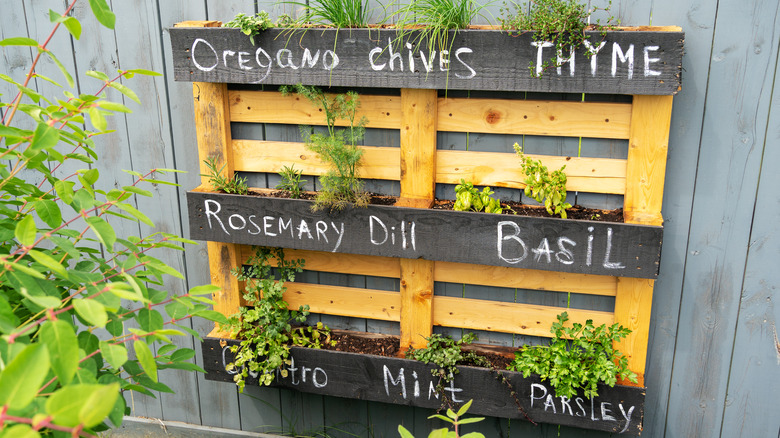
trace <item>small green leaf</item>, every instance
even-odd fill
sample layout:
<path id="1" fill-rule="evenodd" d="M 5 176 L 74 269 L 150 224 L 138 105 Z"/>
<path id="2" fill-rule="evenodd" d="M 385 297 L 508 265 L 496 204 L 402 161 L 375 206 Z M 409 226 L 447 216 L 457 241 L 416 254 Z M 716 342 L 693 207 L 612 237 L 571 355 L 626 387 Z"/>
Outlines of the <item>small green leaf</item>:
<path id="1" fill-rule="evenodd" d="M 0 437 L 5 438 L 38 438 L 41 436 L 39 432 L 33 430 L 31 426 L 27 424 L 16 424 L 3 430 L 2 434 L 0 434 Z"/>
<path id="2" fill-rule="evenodd" d="M 145 372 L 154 382 L 158 382 L 157 369 L 157 365 L 149 346 L 142 340 L 136 340 L 134 343 L 134 348 L 138 361 Z"/>
<path id="3" fill-rule="evenodd" d="M 126 71 L 129 73 L 138 74 L 150 76 L 162 76 L 162 74 L 155 71 L 148 70 L 144 69 L 131 69 Z"/>
<path id="4" fill-rule="evenodd" d="M 38 200 L 33 205 L 36 212 L 42 221 L 46 223 L 50 228 L 55 228 L 62 224 L 62 216 L 61 211 L 57 203 L 51 200 Z"/>
<path id="5" fill-rule="evenodd" d="M 35 225 L 34 218 L 30 215 L 25 215 L 17 224 L 15 228 L 15 237 L 22 245 L 29 246 L 35 243 L 37 232 L 37 228 Z"/>
<path id="6" fill-rule="evenodd" d="M 220 290 L 220 287 L 210 284 L 204 285 L 194 287 L 190 289 L 189 294 L 192 295 L 209 295 Z"/>
<path id="7" fill-rule="evenodd" d="M 39 333 L 39 338 L 48 348 L 52 369 L 62 384 L 66 385 L 70 383 L 79 367 L 79 352 L 78 341 L 72 325 L 62 320 L 46 321 L 42 326 Z"/>
<path id="8" fill-rule="evenodd" d="M 74 17 L 66 17 L 63 23 L 68 31 L 72 34 L 76 40 L 80 39 L 82 28 L 80 22 Z"/>
<path id="9" fill-rule="evenodd" d="M 115 25 L 116 17 L 114 13 L 110 9 L 106 1 L 107 0 L 88 0 L 93 13 L 99 22 L 104 26 L 110 29 L 114 29 Z"/>
<path id="10" fill-rule="evenodd" d="M 106 341 L 100 341 L 100 348 L 102 356 L 109 364 L 113 369 L 118 369 L 128 361 L 128 354 L 124 345 L 120 344 L 113 344 Z"/>
<path id="11" fill-rule="evenodd" d="M 108 318 L 104 305 L 95 300 L 85 298 L 83 299 L 74 299 L 72 303 L 77 313 L 87 322 L 98 327 L 104 327 L 107 322 Z"/>
<path id="12" fill-rule="evenodd" d="M 75 384 L 62 387 L 51 395 L 46 402 L 46 412 L 53 417 L 54 422 L 59 425 L 67 427 L 75 427 L 81 424 L 86 428 L 91 428 L 101 423 L 113 409 L 116 399 L 119 395 L 120 386 L 117 382 L 109 385 L 95 384 Z"/>
<path id="13" fill-rule="evenodd" d="M 154 222 L 150 219 L 143 213 L 128 203 L 118 202 L 113 204 L 118 208 L 130 214 L 137 219 L 145 224 L 151 226 L 149 227 L 154 227 Z"/>
<path id="14" fill-rule="evenodd" d="M 208 320 L 222 324 L 227 324 L 227 318 L 221 313 L 216 311 L 210 310 L 202 310 L 192 314 L 194 316 L 198 316 Z"/>
<path id="15" fill-rule="evenodd" d="M 0 405 L 10 405 L 17 409 L 22 409 L 28 406 L 36 397 L 39 389 L 43 383 L 49 369 L 49 354 L 43 344 L 32 344 L 28 346 L 11 361 L 0 374 Z"/>
<path id="16" fill-rule="evenodd" d="M 131 113 L 132 111 L 126 106 L 119 103 L 108 101 L 101 101 L 96 104 L 102 108 L 106 110 L 125 113 Z"/>
<path id="17" fill-rule="evenodd" d="M 22 37 L 14 37 L 0 40 L 0 46 L 39 46 L 39 43 L 35 40 L 30 38 Z"/>
<path id="18" fill-rule="evenodd" d="M 62 201 L 67 204 L 71 204 L 73 201 L 74 192 L 73 189 L 74 183 L 70 181 L 56 180 L 54 184 L 55 191 Z"/>
<path id="19" fill-rule="evenodd" d="M 401 437 L 402 438 L 414 438 L 414 436 L 405 428 L 401 425 L 398 426 L 398 431 Z"/>
<path id="20" fill-rule="evenodd" d="M 107 84 L 112 88 L 116 89 L 129 98 L 139 104 L 141 103 L 138 97 L 135 92 L 128 87 L 118 82 L 112 82 Z"/>
<path id="21" fill-rule="evenodd" d="M 113 251 L 113 246 L 116 239 L 116 235 L 113 227 L 100 217 L 92 216 L 84 218 L 90 228 L 96 235 L 100 241 L 109 251 Z"/>
<path id="22" fill-rule="evenodd" d="M 59 134 L 59 130 L 45 123 L 38 123 L 31 142 L 29 148 L 30 151 L 37 152 L 46 149 L 54 148 L 59 142 L 60 137 Z"/>
<path id="23" fill-rule="evenodd" d="M 63 278 L 67 278 L 68 274 L 64 266 L 54 258 L 47 253 L 36 250 L 30 250 L 29 254 L 35 261 L 57 274 Z"/>
<path id="24" fill-rule="evenodd" d="M 96 78 L 97 79 L 103 81 L 109 81 L 109 77 L 104 73 L 103 72 L 90 70 L 85 73 L 88 77 Z"/>
<path id="25" fill-rule="evenodd" d="M 66 79 L 68 83 L 70 88 L 72 88 L 75 86 L 75 82 L 68 70 L 51 51 L 47 50 L 45 52 L 52 60 L 56 64 L 60 71 Z"/>
<path id="26" fill-rule="evenodd" d="M 125 186 L 124 185 L 123 190 L 139 195 L 147 197 L 151 197 L 153 196 L 152 192 L 142 189 L 139 188 L 135 186 Z"/>
<path id="27" fill-rule="evenodd" d="M 107 121 L 103 115 L 100 109 L 96 107 L 90 107 L 87 111 L 88 115 L 89 113 L 91 123 L 98 132 L 102 132 L 107 130 Z"/>
<path id="28" fill-rule="evenodd" d="M 151 332 L 162 329 L 164 322 L 162 315 L 157 311 L 152 309 L 142 308 L 137 312 L 136 317 L 139 327 L 147 332 Z"/>

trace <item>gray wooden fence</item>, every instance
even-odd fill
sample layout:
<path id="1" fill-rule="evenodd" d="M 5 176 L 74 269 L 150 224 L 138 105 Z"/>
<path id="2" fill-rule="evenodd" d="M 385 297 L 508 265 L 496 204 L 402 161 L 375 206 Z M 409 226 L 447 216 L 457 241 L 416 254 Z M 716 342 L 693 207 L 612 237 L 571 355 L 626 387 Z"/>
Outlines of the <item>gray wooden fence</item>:
<path id="1" fill-rule="evenodd" d="M 665 223 L 662 262 L 654 296 L 646 378 L 647 394 L 643 437 L 780 437 L 780 416 L 774 399 L 780 392 L 780 343 L 775 322 L 780 313 L 775 304 L 780 276 L 780 199 L 777 194 L 780 186 L 780 92 L 775 93 L 780 35 L 780 2 L 768 0 L 614 0 L 611 12 L 623 23 L 633 25 L 680 25 L 686 33 L 682 92 L 675 96 L 663 212 Z M 70 70 L 78 72 L 78 89 L 91 92 L 101 85 L 83 75 L 86 71 L 143 68 L 164 72 L 164 77 L 132 79 L 128 84 L 139 94 L 143 105 L 125 102 L 135 113 L 112 118 L 111 127 L 117 132 L 100 142 L 102 182 L 107 185 L 126 185 L 129 179 L 121 168 L 143 172 L 154 167 L 173 167 L 190 172 L 177 178 L 181 188 L 155 187 L 155 199 L 139 199 L 139 207 L 157 223 L 157 230 L 181 234 L 187 229 L 183 191 L 199 184 L 190 84 L 173 82 L 167 27 L 184 20 L 229 20 L 238 12 L 251 13 L 264 8 L 274 16 L 291 11 L 273 3 L 248 0 L 112 0 L 118 19 L 115 31 L 103 29 L 90 17 L 85 0 L 73 12 L 82 20 L 85 35 L 76 42 L 63 33 L 50 46 Z M 136 395 L 129 397 L 134 416 L 180 421 L 197 425 L 261 432 L 280 432 L 335 436 L 396 436 L 399 423 L 423 437 L 433 425 L 426 410 L 309 395 L 288 390 L 249 388 L 240 396 L 232 385 L 207 381 L 196 374 L 166 370 L 160 379 L 177 392 L 152 398 Z M 65 0 L 4 0 L 0 21 L 0 37 L 29 36 L 43 41 L 49 30 L 48 9 L 64 10 Z M 603 433 L 490 418 L 474 427 L 489 437 L 603 436 Z M 161 258 L 186 273 L 187 281 L 169 281 L 169 289 L 177 293 L 209 281 L 204 244 L 183 253 L 164 253 Z M 373 288 L 398 288 L 387 280 L 332 274 L 313 274 L 306 280 Z M 27 48 L 0 51 L 3 72 L 19 79 L 35 55 Z M 460 285 L 441 285 L 437 294 L 470 294 Z M 371 329 L 372 322 L 328 320 L 332 324 Z M 148 233 L 147 227 L 121 225 L 120 235 Z M 441 145 L 465 144 L 453 134 L 440 136 Z M 55 65 L 44 62 L 39 72 L 59 78 Z M 193 320 L 192 327 L 205 336 L 212 324 Z M 51 94 L 54 88 L 42 80 L 33 84 L 39 91 Z M 180 339 L 182 345 L 199 350 L 196 339 Z M 471 144 L 483 141 L 488 149 L 504 147 L 472 137 Z M 6 101 L 13 91 L 2 85 L 0 91 Z M 497 14 L 500 4 L 494 2 L 486 15 Z M 568 146 L 563 142 L 557 146 L 563 154 Z M 385 332 L 393 327 L 374 327 Z"/>

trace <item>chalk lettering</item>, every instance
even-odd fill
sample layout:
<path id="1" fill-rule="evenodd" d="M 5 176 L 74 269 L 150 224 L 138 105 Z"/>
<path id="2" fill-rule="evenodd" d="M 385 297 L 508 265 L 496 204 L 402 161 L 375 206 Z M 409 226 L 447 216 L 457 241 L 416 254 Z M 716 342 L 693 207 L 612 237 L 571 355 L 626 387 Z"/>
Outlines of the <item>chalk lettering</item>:
<path id="1" fill-rule="evenodd" d="M 191 55 L 192 61 L 196 68 L 202 71 L 207 72 L 213 70 L 219 63 L 219 57 L 217 52 L 211 44 L 207 41 L 201 38 L 196 38 L 193 42 L 191 49 Z M 197 45 L 201 43 L 205 44 L 211 51 L 215 57 L 215 61 L 213 65 L 209 67 L 205 67 L 197 61 L 196 52 Z"/>
<path id="2" fill-rule="evenodd" d="M 263 219 L 264 228 L 263 229 L 265 235 L 270 236 L 275 236 L 278 234 L 276 234 L 271 231 L 270 230 L 272 226 L 272 222 L 275 218 L 272 216 L 264 216 Z"/>
<path id="3" fill-rule="evenodd" d="M 535 73 L 538 77 L 542 72 L 543 66 L 543 49 L 551 47 L 554 45 L 552 42 L 547 41 L 541 42 L 534 41 L 530 43 L 532 46 L 537 47 L 537 53 L 535 67 Z"/>
<path id="4" fill-rule="evenodd" d="M 266 68 L 265 74 L 256 82 L 262 82 L 270 73 L 272 65 L 272 59 L 268 53 L 262 48 L 258 48 L 255 53 L 255 60 L 258 65 L 262 68 Z M 260 56 L 261 54 L 265 57 L 266 62 L 265 66 L 260 60 Z"/>
<path id="5" fill-rule="evenodd" d="M 235 366 L 229 367 L 227 362 L 226 353 L 229 349 L 230 348 L 229 346 L 225 346 L 222 350 L 222 365 L 226 372 L 230 375 L 238 374 L 239 370 L 236 369 Z"/>
<path id="6" fill-rule="evenodd" d="M 565 243 L 572 246 L 576 246 L 576 242 L 566 237 L 558 237 L 557 243 L 559 250 L 555 255 L 557 261 L 568 266 L 574 262 L 574 257 L 572 251 L 564 246 Z"/>
<path id="7" fill-rule="evenodd" d="M 391 71 L 394 71 L 395 60 L 397 59 L 400 66 L 399 70 L 403 71 L 403 62 L 402 57 L 400 53 L 393 53 L 392 41 L 388 37 L 388 49 L 390 57 L 390 61 L 389 62 Z"/>
<path id="8" fill-rule="evenodd" d="M 414 381 L 414 396 L 415 398 L 419 398 L 420 394 L 420 388 L 418 378 L 416 371 L 412 371 L 412 375 L 415 380 Z"/>
<path id="9" fill-rule="evenodd" d="M 429 385 L 428 398 L 430 400 L 432 395 L 438 400 L 439 398 L 439 394 L 433 382 L 434 381 L 429 381 Z"/>
<path id="10" fill-rule="evenodd" d="M 553 396 L 552 394 L 548 394 L 546 399 L 545 401 L 544 408 L 545 412 L 550 408 L 552 409 L 553 413 L 557 413 L 554 401 Z"/>
<path id="11" fill-rule="evenodd" d="M 551 256 L 553 251 L 550 248 L 549 243 L 547 238 L 544 238 L 540 243 L 538 247 L 533 249 L 532 250 L 535 255 L 535 261 L 538 263 L 543 255 L 545 256 L 548 264 L 551 263 Z"/>
<path id="12" fill-rule="evenodd" d="M 344 229 L 345 227 L 343 221 L 341 224 L 340 231 L 333 222 L 331 222 L 331 225 L 334 231 L 338 236 L 338 238 L 335 246 L 332 252 L 336 252 L 336 251 L 339 247 L 342 241 L 342 237 L 344 236 Z"/>
<path id="13" fill-rule="evenodd" d="M 230 55 L 230 57 L 235 56 L 235 52 L 231 50 L 225 50 L 222 55 L 223 63 L 223 65 L 227 66 L 227 59 Z"/>
<path id="14" fill-rule="evenodd" d="M 570 403 L 571 400 L 567 397 L 566 396 L 562 396 L 558 398 L 560 398 L 561 408 L 561 413 L 566 413 L 567 407 L 568 409 L 570 417 L 574 415 L 571 407 L 569 403 Z"/>
<path id="15" fill-rule="evenodd" d="M 245 228 L 246 226 L 246 220 L 241 216 L 237 214 L 232 214 L 234 215 L 229 216 L 228 221 L 230 227 L 234 230 L 241 230 Z M 235 219 L 239 220 L 240 225 L 235 225 L 234 223 L 234 219 Z"/>
<path id="16" fill-rule="evenodd" d="M 603 266 L 608 269 L 623 269 L 626 267 L 622 263 L 609 261 L 612 247 L 612 237 L 613 231 L 611 227 L 607 227 L 607 246 L 604 259 Z"/>
<path id="17" fill-rule="evenodd" d="M 327 386 L 328 380 L 327 373 L 323 369 L 319 367 L 315 367 L 312 374 L 312 382 L 316 388 L 323 388 Z M 320 378 L 317 377 L 320 376 Z"/>
<path id="18" fill-rule="evenodd" d="M 277 65 L 281 68 L 291 68 L 297 70 L 299 67 L 294 64 L 292 60 L 292 52 L 287 49 L 281 49 L 276 53 L 276 57 Z M 286 59 L 283 62 L 282 57 L 286 55 Z"/>
<path id="19" fill-rule="evenodd" d="M 383 49 L 380 47 L 376 47 L 369 52 L 369 62 L 372 70 L 376 71 L 380 71 L 384 69 L 387 64 L 386 62 L 381 64 L 376 64 L 375 60 L 375 56 L 382 53 Z"/>
<path id="20" fill-rule="evenodd" d="M 500 221 L 497 225 L 497 245 L 498 257 L 505 262 L 512 264 L 517 264 L 524 260 L 527 256 L 528 251 L 525 243 L 519 236 L 521 229 L 517 223 L 510 221 Z M 504 255 L 504 243 L 509 240 L 516 241 L 522 249 L 522 255 L 518 257 L 508 258 Z M 514 229 L 514 233 L 504 236 L 504 227 L 508 226 Z"/>
<path id="21" fill-rule="evenodd" d="M 255 215 L 250 215 L 248 218 L 249 223 L 256 228 L 256 232 L 251 231 L 253 230 L 248 230 L 249 235 L 257 235 L 261 233 L 262 231 L 260 227 L 252 220 L 257 216 Z"/>
<path id="22" fill-rule="evenodd" d="M 597 72 L 597 64 L 598 54 L 602 48 L 606 45 L 606 41 L 601 41 L 596 47 L 592 46 L 588 40 L 583 40 L 583 44 L 584 44 L 590 57 L 591 73 L 592 76 L 595 77 Z"/>
<path id="23" fill-rule="evenodd" d="M 420 53 L 421 59 L 421 61 L 426 72 L 432 72 L 434 64 L 434 60 L 436 57 L 436 53 L 438 53 L 434 50 L 435 51 L 429 52 L 429 55 L 426 59 L 425 53 L 421 51 Z M 430 60 L 430 62 L 427 61 Z"/>
<path id="24" fill-rule="evenodd" d="M 559 77 L 562 73 L 562 67 L 564 63 L 569 63 L 569 76 L 573 77 L 575 73 L 575 47 L 570 45 L 569 56 L 563 59 L 562 49 L 557 50 L 556 64 L 557 66 L 557 74 Z"/>
<path id="25" fill-rule="evenodd" d="M 252 67 L 245 65 L 249 60 L 250 59 L 244 59 L 244 55 L 251 55 L 249 54 L 251 53 L 242 51 L 238 53 L 238 60 L 239 68 L 243 70 L 252 70 Z"/>
<path id="26" fill-rule="evenodd" d="M 387 240 L 389 236 L 388 230 L 386 226 L 380 219 L 375 216 L 371 215 L 369 219 L 369 228 L 370 240 L 372 244 L 376 245 L 380 245 L 384 244 Z M 382 229 L 383 235 L 381 241 L 375 238 L 375 222 Z"/>
<path id="27" fill-rule="evenodd" d="M 326 50 L 323 56 L 323 69 L 331 71 L 337 67 L 339 63 L 339 58 L 336 53 L 330 50 Z M 330 61 L 327 60 L 328 57 L 330 57 Z"/>
<path id="28" fill-rule="evenodd" d="M 661 76 L 662 72 L 650 69 L 650 63 L 655 63 L 660 61 L 660 58 L 650 58 L 649 51 L 655 51 L 659 50 L 659 46 L 647 46 L 643 48 L 644 60 L 644 77 L 655 76 Z"/>
<path id="29" fill-rule="evenodd" d="M 390 396 L 389 386 L 388 382 L 394 386 L 401 386 L 402 395 L 403 399 L 407 399 L 406 385 L 405 383 L 404 368 L 400 368 L 397 379 L 394 379 L 387 365 L 383 365 L 384 387 L 388 396 Z"/>
<path id="30" fill-rule="evenodd" d="M 630 43 L 628 50 L 625 52 L 623 52 L 618 42 L 613 42 L 612 58 L 612 62 L 611 73 L 612 77 L 616 77 L 617 67 L 617 59 L 619 58 L 621 63 L 628 63 L 628 76 L 627 76 L 629 80 L 633 78 L 634 60 L 634 45 Z"/>
<path id="31" fill-rule="evenodd" d="M 212 200 L 205 200 L 204 204 L 205 206 L 205 214 L 209 224 L 209 228 L 214 228 L 211 221 L 212 217 L 219 223 L 219 225 L 224 232 L 229 235 L 230 234 L 226 229 L 224 225 L 217 215 L 221 209 L 221 205 L 219 202 Z M 209 207 L 216 207 L 216 210 L 213 210 Z"/>
<path id="32" fill-rule="evenodd" d="M 301 66 L 304 66 L 310 68 L 314 68 L 316 65 L 320 55 L 320 50 L 318 49 L 315 53 L 313 57 L 309 48 L 304 48 Z"/>
<path id="33" fill-rule="evenodd" d="M 308 225 L 305 220 L 301 220 L 299 225 L 298 228 L 298 239 L 302 239 L 301 238 L 304 232 L 306 233 L 309 239 L 313 239 L 313 237 L 310 232 Z"/>
<path id="34" fill-rule="evenodd" d="M 328 229 L 328 224 L 323 221 L 318 221 L 315 223 L 315 227 L 317 235 L 317 240 L 319 241 L 321 235 L 323 240 L 327 243 L 328 243 L 326 233 Z"/>
<path id="35" fill-rule="evenodd" d="M 451 401 L 457 403 L 461 403 L 464 401 L 457 398 L 456 394 L 464 390 L 461 388 L 457 388 L 453 385 L 455 385 L 455 380 L 452 374 L 450 373 L 449 378 L 448 386 L 444 388 L 444 391 L 449 392 Z"/>
<path id="36" fill-rule="evenodd" d="M 610 408 L 612 404 L 608 402 L 602 402 L 600 403 L 601 409 L 601 414 L 602 420 L 606 420 L 617 421 L 615 417 L 611 415 L 612 411 L 611 412 Z"/>
<path id="37" fill-rule="evenodd" d="M 623 428 L 620 432 L 621 433 L 625 432 L 628 428 L 631 422 L 632 411 L 633 412 L 635 408 L 635 406 L 631 406 L 628 411 L 629 412 L 626 412 L 622 403 L 620 403 L 619 406 L 621 413 L 626 421 L 626 422 Z"/>
<path id="38" fill-rule="evenodd" d="M 439 65 L 440 71 L 444 72 L 445 71 L 449 71 L 449 51 L 447 50 L 441 50 L 440 52 L 439 61 Z"/>
<path id="39" fill-rule="evenodd" d="M 534 406 L 534 401 L 536 400 L 540 400 L 544 399 L 547 395 L 547 390 L 545 386 L 540 384 L 533 383 L 532 385 L 531 383 L 531 400 L 530 407 L 533 408 Z M 538 397 L 535 396 L 537 390 L 541 390 L 542 391 L 542 395 Z"/>
<path id="40" fill-rule="evenodd" d="M 580 397 L 576 397 L 575 401 L 580 411 L 575 414 L 575 416 L 580 417 L 585 417 L 587 414 L 585 408 L 583 404 L 584 400 Z"/>
<path id="41" fill-rule="evenodd" d="M 409 71 L 411 72 L 415 72 L 414 65 L 414 58 L 412 50 L 412 45 L 408 41 L 405 45 L 408 51 L 408 63 Z"/>
<path id="42" fill-rule="evenodd" d="M 293 236 L 293 234 L 292 219 L 289 219 L 285 222 L 283 218 L 279 218 L 278 234 L 281 235 L 285 230 L 289 229 L 291 239 Z"/>
<path id="43" fill-rule="evenodd" d="M 586 266 L 591 266 L 592 261 L 593 243 L 593 236 L 594 235 L 590 234 L 588 236 L 588 240 L 586 258 Z M 592 233 L 594 229 L 595 228 L 591 226 L 589 227 L 588 228 L 588 233 Z"/>
<path id="44" fill-rule="evenodd" d="M 465 67 L 470 71 L 470 75 L 461 75 L 455 72 L 455 76 L 461 79 L 470 79 L 476 76 L 476 71 L 469 66 L 462 58 L 461 60 L 461 54 L 469 53 L 473 53 L 472 49 L 465 47 L 463 47 L 456 50 L 455 55 L 456 59 Z"/>

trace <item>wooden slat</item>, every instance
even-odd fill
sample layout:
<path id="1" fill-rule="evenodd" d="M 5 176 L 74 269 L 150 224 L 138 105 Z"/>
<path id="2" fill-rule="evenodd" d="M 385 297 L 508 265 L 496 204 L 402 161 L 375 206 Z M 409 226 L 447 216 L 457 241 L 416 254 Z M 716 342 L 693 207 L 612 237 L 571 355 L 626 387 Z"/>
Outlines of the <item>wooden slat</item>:
<path id="1" fill-rule="evenodd" d="M 400 344 L 402 350 L 409 347 L 416 348 L 425 348 L 428 344 L 426 338 L 431 336 L 433 323 L 432 305 L 434 281 L 433 276 L 433 268 L 434 262 L 420 259 L 400 259 L 401 273 L 400 291 L 401 301 L 401 311 Z"/>
<path id="2" fill-rule="evenodd" d="M 439 102 L 438 117 L 438 130 L 443 131 L 501 134 L 558 136 L 624 139 L 629 138 L 629 126 L 631 118 L 631 104 L 584 102 L 513 100 L 469 98 L 440 98 Z"/>
<path id="3" fill-rule="evenodd" d="M 402 89 L 401 94 L 403 104 L 400 143 L 401 148 L 400 169 L 400 178 L 401 198 L 396 205 L 400 206 L 426 208 L 431 206 L 435 195 L 436 157 L 436 134 L 437 94 L 435 90 L 424 90 Z"/>
<path id="4" fill-rule="evenodd" d="M 286 283 L 287 290 L 283 296 L 292 310 L 304 305 L 309 305 L 310 311 L 315 313 L 392 321 L 400 321 L 401 299 L 399 293 L 366 289 L 303 283 Z"/>
<path id="5" fill-rule="evenodd" d="M 624 203 L 625 222 L 655 225 L 662 225 L 663 221 L 661 213 L 672 106 L 673 96 L 634 96 L 632 121 L 629 145 L 627 170 L 626 175 L 627 181 Z"/>
<path id="6" fill-rule="evenodd" d="M 229 92 L 230 99 L 231 121 L 236 122 L 322 125 L 326 124 L 324 113 L 319 109 L 315 107 L 305 98 L 297 95 L 283 96 L 280 92 L 260 91 L 233 90 Z M 401 122 L 401 105 L 399 96 L 392 96 L 370 95 L 359 95 L 360 107 L 356 120 L 365 116 L 368 122 L 367 127 L 371 128 L 394 129 L 399 129 Z M 339 126 L 348 126 L 347 121 L 338 119 L 335 123 Z"/>
<path id="7" fill-rule="evenodd" d="M 285 166 L 294 164 L 294 168 L 301 171 L 306 175 L 321 175 L 327 172 L 329 165 L 321 161 L 314 152 L 307 150 L 303 143 L 250 140 L 233 140 L 233 154 L 235 158 L 235 170 L 251 172 L 262 172 L 277 173 Z M 370 179 L 400 180 L 400 152 L 399 148 L 385 147 L 360 146 L 364 153 L 360 170 L 360 177 Z"/>
<path id="8" fill-rule="evenodd" d="M 461 298 L 455 297 L 435 296 L 433 306 L 433 323 L 438 326 L 455 327 L 468 329 L 493 331 L 519 334 L 532 336 L 551 337 L 550 328 L 557 315 L 564 311 L 568 312 L 571 321 L 584 321 L 591 318 L 595 325 L 607 324 L 611 325 L 614 319 L 613 314 L 608 312 L 588 311 L 555 307 Z"/>
<path id="9" fill-rule="evenodd" d="M 434 269 L 434 281 L 512 288 L 519 288 L 543 291 L 559 291 L 593 295 L 614 296 L 617 288 L 617 282 L 616 277 L 597 275 L 564 273 L 558 272 L 468 264 L 449 262 L 436 262 Z"/>
<path id="10" fill-rule="evenodd" d="M 615 343 L 615 347 L 628 358 L 628 368 L 638 374 L 638 385 L 642 386 L 644 382 L 644 376 L 646 364 L 653 291 L 655 280 L 630 278 L 618 278 L 618 291 L 615 302 L 615 322 L 633 331 L 619 343 Z M 628 382 L 624 383 L 633 384 Z"/>
<path id="11" fill-rule="evenodd" d="M 519 288 L 543 291 L 554 291 L 607 296 L 614 296 L 617 288 L 617 278 L 599 275 L 576 274 L 513 268 L 445 262 L 434 262 L 434 281 L 512 288 Z M 289 259 L 301 258 L 305 260 L 305 270 L 395 278 L 400 278 L 400 263 L 398 258 L 302 250 L 285 249 L 285 256 Z M 242 260 L 247 260 L 253 253 L 251 246 L 239 245 Z"/>
<path id="12" fill-rule="evenodd" d="M 491 152 L 451 151 L 442 150 L 437 153 L 437 170 L 436 183 L 458 184 L 462 178 L 477 185 L 488 185 L 496 187 L 504 187 L 521 188 L 525 186 L 522 182 L 524 176 L 520 168 L 520 159 L 514 154 Z M 541 160 L 551 171 L 566 165 L 565 172 L 567 176 L 567 189 L 571 191 L 579 191 L 593 193 L 604 193 L 621 194 L 625 191 L 626 181 L 626 160 L 619 159 L 529 155 L 528 157 Z"/>

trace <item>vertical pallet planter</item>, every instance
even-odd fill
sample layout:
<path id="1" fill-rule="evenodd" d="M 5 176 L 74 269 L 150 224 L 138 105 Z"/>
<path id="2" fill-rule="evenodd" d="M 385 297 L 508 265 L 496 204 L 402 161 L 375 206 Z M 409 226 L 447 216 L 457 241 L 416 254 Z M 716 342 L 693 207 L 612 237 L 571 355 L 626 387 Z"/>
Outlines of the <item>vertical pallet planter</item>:
<path id="1" fill-rule="evenodd" d="M 658 274 L 662 233 L 661 205 L 673 94 L 679 90 L 683 33 L 673 28 L 608 33 L 599 56 L 573 55 L 567 64 L 536 79 L 527 75 L 528 60 L 551 55 L 533 47 L 530 34 L 516 38 L 499 31 L 457 32 L 449 59 L 395 48 L 392 30 L 313 30 L 290 39 L 278 30 L 264 32 L 253 47 L 239 30 L 204 27 L 209 23 L 189 23 L 171 30 L 176 80 L 192 80 L 199 158 L 216 158 L 229 178 L 235 172 L 275 173 L 291 163 L 308 175 L 321 175 L 327 168 L 302 143 L 231 139 L 232 122 L 322 125 L 325 118 L 306 102 L 277 92 L 227 88 L 227 83 L 302 84 L 401 89 L 394 94 L 361 92 L 361 111 L 369 121 L 368 128 L 397 129 L 401 147 L 364 146 L 362 178 L 400 181 L 400 197 L 397 204 L 314 214 L 308 201 L 219 194 L 209 188 L 207 178 L 187 196 L 192 238 L 207 240 L 212 282 L 222 288 L 215 296 L 216 310 L 230 316 L 240 307 L 239 283 L 228 271 L 249 258 L 249 244 L 290 248 L 291 257 L 303 257 L 309 270 L 400 279 L 400 292 L 290 282 L 285 298 L 293 309 L 307 303 L 315 313 L 400 322 L 401 348 L 422 347 L 435 326 L 549 337 L 549 327 L 565 308 L 433 295 L 434 282 L 462 283 L 615 297 L 613 312 L 567 309 L 571 320 L 623 325 L 633 332 L 617 346 L 641 380 L 639 386 L 601 387 L 597 399 L 554 397 L 554 390 L 536 379 L 504 371 L 517 391 L 524 411 L 534 420 L 609 431 L 637 433 L 641 430 L 644 395 L 643 381 L 654 280 Z M 628 140 L 626 159 L 543 156 L 544 163 L 552 169 L 566 164 L 569 191 L 623 195 L 625 224 L 431 210 L 436 184 L 456 184 L 463 178 L 481 186 L 523 188 L 519 161 L 510 153 L 437 150 L 437 131 Z M 292 354 L 301 380 L 277 378 L 278 385 L 321 394 L 430 407 L 441 404 L 428 390 L 429 367 L 413 361 L 297 348 Z M 449 389 L 456 399 L 475 399 L 474 413 L 515 418 L 525 418 L 491 371 L 464 367 Z M 454 89 L 632 94 L 631 103 L 516 100 L 493 97 L 463 98 L 440 96 L 437 89 Z M 209 379 L 233 381 L 223 366 L 229 359 L 227 334 L 214 332 L 203 343 Z M 531 253 L 545 242 L 552 250 L 537 258 Z"/>

